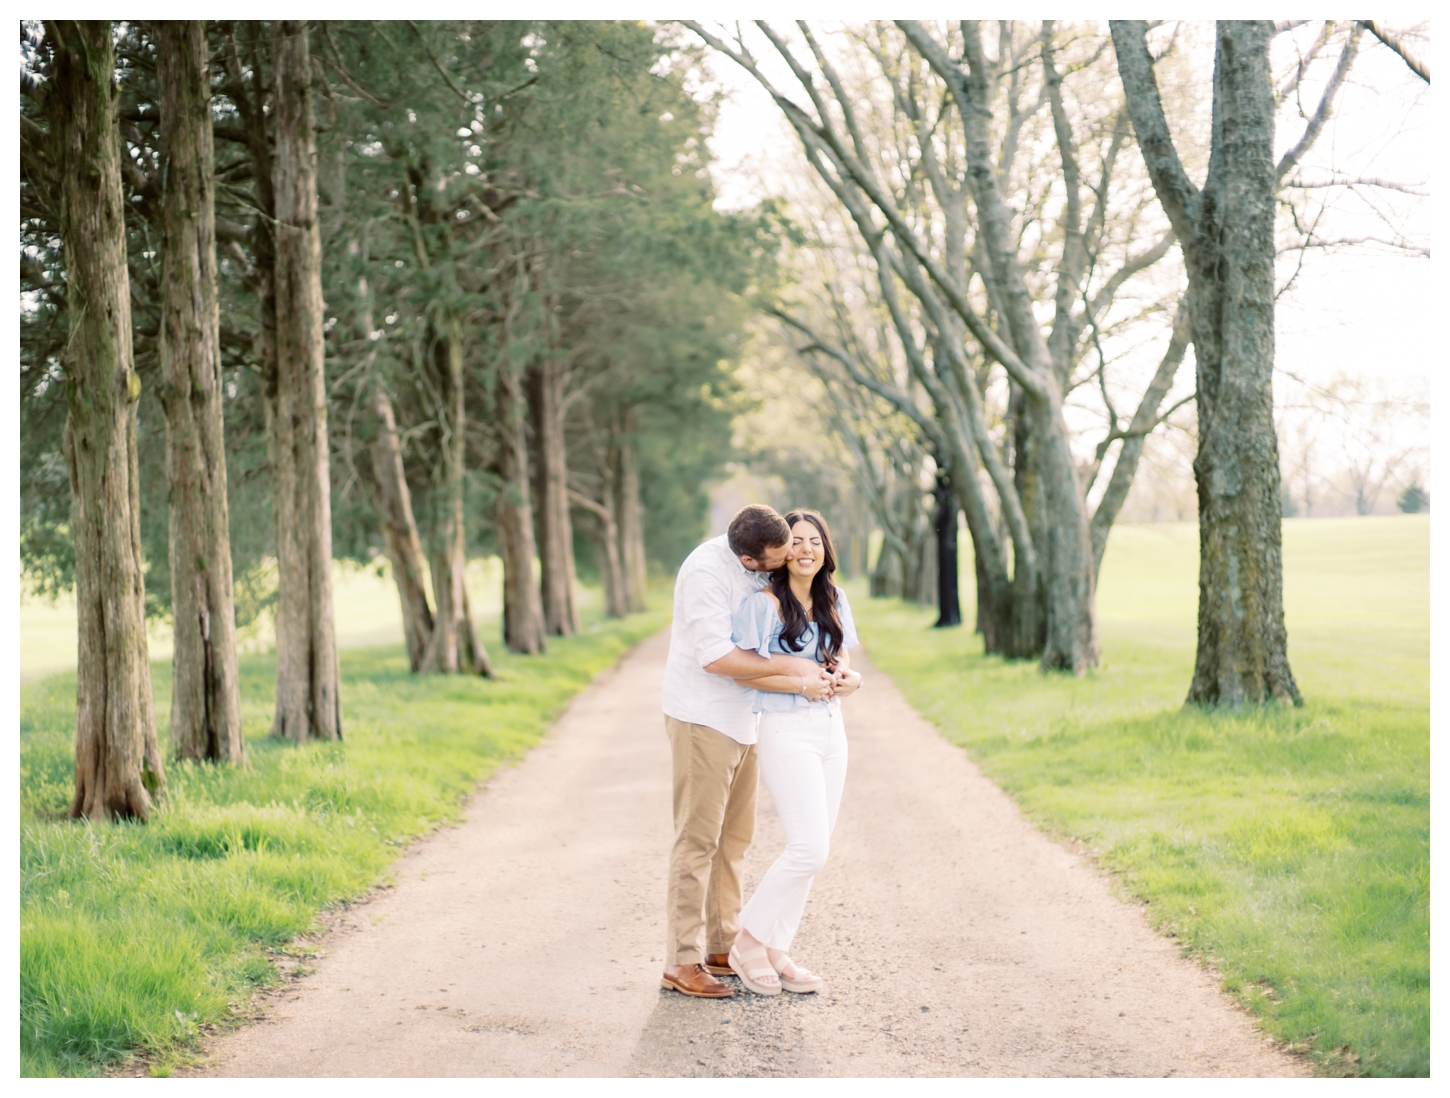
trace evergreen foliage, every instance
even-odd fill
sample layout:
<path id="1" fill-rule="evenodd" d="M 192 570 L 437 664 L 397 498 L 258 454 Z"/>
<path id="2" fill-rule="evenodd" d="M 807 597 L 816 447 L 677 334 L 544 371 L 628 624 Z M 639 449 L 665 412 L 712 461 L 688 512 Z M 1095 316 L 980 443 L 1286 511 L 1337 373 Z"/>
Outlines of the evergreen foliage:
<path id="1" fill-rule="evenodd" d="M 640 455 L 646 547 L 659 568 L 670 568 L 704 531 L 705 485 L 730 456 L 730 420 L 745 399 L 733 377 L 751 295 L 769 284 L 780 220 L 769 208 L 745 216 L 716 213 L 706 166 L 713 109 L 684 90 L 698 58 L 640 22 L 341 22 L 312 24 L 319 167 L 335 555 L 367 561 L 382 545 L 376 516 L 360 483 L 359 455 L 377 429 L 364 399 L 381 385 L 397 407 L 407 475 L 424 544 L 439 521 L 447 420 L 439 413 L 436 356 L 449 323 L 459 324 L 467 378 L 466 534 L 470 555 L 495 551 L 492 503 L 500 482 L 490 470 L 498 412 L 493 392 L 499 371 L 525 372 L 543 355 L 561 356 L 570 369 L 566 434 L 572 462 L 588 486 L 592 433 L 617 431 Z M 263 318 L 256 267 L 263 195 L 247 121 L 271 91 L 270 31 L 264 23 L 209 23 L 213 65 L 219 267 L 233 554 L 240 626 L 267 605 L 273 536 L 262 396 Z M 63 434 L 64 261 L 55 206 L 55 172 L 33 140 L 45 124 L 34 98 L 22 93 L 21 509 L 23 566 L 31 589 L 51 595 L 71 588 L 74 572 Z M 142 382 L 139 435 L 148 614 L 169 613 L 164 420 L 157 397 L 159 317 L 159 119 L 154 44 L 146 22 L 116 24 L 136 359 Z M 28 79 L 42 87 L 47 73 L 44 34 L 26 23 L 21 47 Z"/>

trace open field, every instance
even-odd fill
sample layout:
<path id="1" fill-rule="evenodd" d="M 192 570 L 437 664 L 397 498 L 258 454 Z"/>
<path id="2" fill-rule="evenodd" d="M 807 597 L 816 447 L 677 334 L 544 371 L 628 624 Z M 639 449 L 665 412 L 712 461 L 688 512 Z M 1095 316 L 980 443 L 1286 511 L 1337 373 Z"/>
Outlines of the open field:
<path id="1" fill-rule="evenodd" d="M 334 618 L 339 646 L 344 649 L 395 644 L 402 635 L 402 618 L 396 588 L 384 557 L 367 567 L 346 561 L 334 561 Z M 20 673 L 22 683 L 75 667 L 77 655 L 76 614 L 73 596 L 65 595 L 53 600 L 31 596 L 23 597 L 19 612 L 20 633 L 24 641 L 20 651 Z M 486 634 L 482 638 L 491 651 L 501 643 L 495 623 L 501 618 L 501 563 L 497 557 L 469 561 L 467 576 L 471 610 Z M 265 612 L 238 637 L 241 652 L 265 652 L 273 646 L 274 634 L 270 612 Z M 171 631 L 167 622 L 152 622 L 147 632 L 152 660 L 169 660 L 172 654 Z M 586 604 L 599 601 L 598 594 L 586 589 L 582 595 Z"/>
<path id="2" fill-rule="evenodd" d="M 967 752 L 1040 824 L 1089 844 L 1130 893 L 1148 903 L 1151 922 L 1219 969 L 1227 985 L 1277 1037 L 1308 1050 L 1323 1072 L 1421 1076 L 1429 1071 L 1429 525 L 1426 515 L 1284 522 L 1286 613 L 1293 667 L 1307 702 L 1303 709 L 1211 714 L 1181 707 L 1193 669 L 1197 530 L 1190 524 L 1123 526 L 1114 531 L 1104 564 L 1099 601 L 1103 666 L 1084 678 L 1044 677 L 1034 667 L 985 657 L 971 630 L 931 631 L 934 613 L 910 604 L 856 599 L 857 619 L 874 661 L 892 675 L 918 709 Z"/>
<path id="3" fill-rule="evenodd" d="M 93 826 L 63 820 L 72 787 L 75 672 L 65 672 L 21 686 L 21 1049 L 24 1074 L 88 1074 L 140 1047 L 163 1072 L 203 1025 L 218 1022 L 257 985 L 275 978 L 266 954 L 309 927 L 323 905 L 362 892 L 381 877 L 406 841 L 457 817 L 461 802 L 479 780 L 532 746 L 569 698 L 637 641 L 658 631 L 668 619 L 662 608 L 618 621 L 601 621 L 599 594 L 585 591 L 583 635 L 551 642 L 546 656 L 511 657 L 498 642 L 497 611 L 479 621 L 499 679 L 412 677 L 400 644 L 342 651 L 344 743 L 291 747 L 269 740 L 275 670 L 271 653 L 242 655 L 242 686 L 249 764 L 244 770 L 169 763 L 169 806 L 148 825 Z M 340 628 L 348 620 L 373 630 L 398 607 L 390 583 L 356 583 L 339 605 L 340 634 L 356 643 L 359 631 Z M 164 725 L 169 710 L 170 662 L 153 663 L 157 712 Z"/>

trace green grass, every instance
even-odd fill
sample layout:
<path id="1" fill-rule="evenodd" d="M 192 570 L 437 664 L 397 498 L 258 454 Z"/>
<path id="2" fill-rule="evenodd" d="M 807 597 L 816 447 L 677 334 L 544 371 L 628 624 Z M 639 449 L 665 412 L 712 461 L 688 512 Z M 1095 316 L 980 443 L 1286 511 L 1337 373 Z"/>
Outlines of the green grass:
<path id="1" fill-rule="evenodd" d="M 73 784 L 74 671 L 58 674 L 21 687 L 21 1054 L 23 1075 L 91 1074 L 140 1050 L 161 1074 L 193 1045 L 199 1027 L 221 1021 L 257 987 L 276 979 L 267 953 L 306 931 L 324 906 L 361 893 L 382 878 L 404 843 L 460 815 L 462 802 L 478 781 L 531 747 L 568 700 L 633 644 L 663 627 L 669 616 L 662 608 L 617 621 L 600 621 L 597 592 L 584 607 L 585 631 L 575 639 L 552 639 L 544 657 L 516 657 L 491 643 L 498 679 L 412 677 L 401 645 L 342 651 L 344 743 L 288 747 L 269 740 L 275 669 L 270 652 L 241 658 L 243 710 L 250 762 L 246 769 L 170 763 L 168 805 L 147 825 L 92 825 L 64 820 Z M 153 664 L 157 714 L 169 713 L 170 666 L 160 660 Z"/>
<path id="2" fill-rule="evenodd" d="M 931 631 L 934 614 L 908 603 L 856 598 L 857 621 L 872 658 L 951 741 L 958 744 L 1042 826 L 1085 841 L 1131 893 L 1145 901 L 1151 923 L 1213 966 L 1269 1033 L 1308 1052 L 1322 1073 L 1424 1077 L 1429 1071 L 1429 526 L 1426 516 L 1285 522 L 1285 598 L 1291 662 L 1307 702 L 1303 708 L 1210 713 L 1182 706 L 1195 658 L 1196 528 L 1187 524 L 1119 527 L 1108 547 L 1098 597 L 1103 666 L 1082 678 L 1042 675 L 1034 666 L 986 656 L 970 629 Z"/>

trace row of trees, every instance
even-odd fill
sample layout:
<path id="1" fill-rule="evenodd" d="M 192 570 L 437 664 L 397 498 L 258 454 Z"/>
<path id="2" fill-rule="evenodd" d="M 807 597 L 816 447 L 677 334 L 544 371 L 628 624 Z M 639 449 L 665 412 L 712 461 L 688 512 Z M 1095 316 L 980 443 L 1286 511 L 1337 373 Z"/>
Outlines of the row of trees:
<path id="1" fill-rule="evenodd" d="M 739 392 L 730 374 L 749 293 L 771 275 L 771 213 L 727 217 L 712 210 L 704 144 L 711 112 L 685 92 L 693 55 L 658 43 L 653 29 L 634 23 L 48 22 L 22 25 L 22 552 L 27 570 L 43 589 L 75 588 L 80 628 L 75 815 L 145 817 L 165 789 L 163 756 L 151 707 L 146 614 L 169 613 L 176 627 L 171 739 L 180 757 L 242 761 L 235 622 L 274 604 L 277 642 L 275 735 L 294 741 L 341 738 L 344 718 L 331 592 L 332 558 L 386 553 L 400 595 L 410 664 L 416 672 L 491 674 L 490 658 L 471 615 L 463 570 L 470 551 L 495 550 L 504 563 L 504 643 L 524 654 L 579 629 L 575 557 L 602 579 L 611 616 L 643 607 L 648 556 L 670 565 L 690 544 L 704 514 L 703 481 L 726 455 Z M 275 558 L 276 592 L 266 597 L 265 558 Z"/>
<path id="2" fill-rule="evenodd" d="M 1116 21 L 1110 29 L 1010 22 L 938 24 L 902 20 L 851 28 L 822 40 L 804 21 L 791 28 L 690 25 L 697 35 L 764 87 L 794 131 L 816 183 L 796 196 L 808 234 L 802 296 L 775 309 L 779 321 L 830 397 L 860 493 L 884 534 L 882 560 L 897 558 L 905 591 L 929 513 L 922 505 L 928 468 L 956 497 L 937 491 L 933 526 L 944 535 L 956 529 L 949 508 L 960 505 L 975 552 L 979 628 L 987 650 L 1077 672 L 1098 661 L 1093 592 L 1109 530 L 1131 488 L 1147 435 L 1185 403 L 1196 418 L 1198 508 L 1201 526 L 1199 649 L 1190 701 L 1231 704 L 1300 698 L 1286 655 L 1279 544 L 1280 474 L 1273 419 L 1275 260 L 1290 243 L 1303 251 L 1324 243 L 1298 214 L 1307 189 L 1326 185 L 1304 174 L 1305 155 L 1326 129 L 1368 29 L 1404 56 L 1404 42 L 1367 25 L 1222 22 L 1215 26 L 1213 95 L 1193 85 L 1175 27 Z M 1085 457 L 1073 449 L 1084 423 L 1072 402 L 1095 390 L 1104 427 Z M 1118 363 L 1156 337 L 1158 367 L 1129 387 Z M 1306 40 L 1288 71 L 1270 71 L 1270 44 L 1285 32 Z M 1275 121 L 1292 104 L 1301 108 L 1296 138 L 1275 158 Z M 1177 402 L 1167 399 L 1191 348 L 1195 390 Z M 1199 104 L 1211 104 L 1205 143 L 1194 143 Z M 1286 243 L 1275 218 L 1288 211 L 1297 239 Z"/>

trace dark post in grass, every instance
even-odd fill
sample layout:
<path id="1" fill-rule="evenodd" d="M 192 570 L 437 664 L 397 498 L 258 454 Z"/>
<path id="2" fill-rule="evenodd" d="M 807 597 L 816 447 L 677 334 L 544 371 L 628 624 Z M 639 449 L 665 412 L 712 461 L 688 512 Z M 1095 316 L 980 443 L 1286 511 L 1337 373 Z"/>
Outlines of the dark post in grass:
<path id="1" fill-rule="evenodd" d="M 958 626 L 962 622 L 959 599 L 958 568 L 958 545 L 957 502 L 949 470 L 942 465 L 938 465 L 933 493 L 936 502 L 935 527 L 938 555 L 938 591 L 939 617 L 934 626 L 938 628 Z"/>

